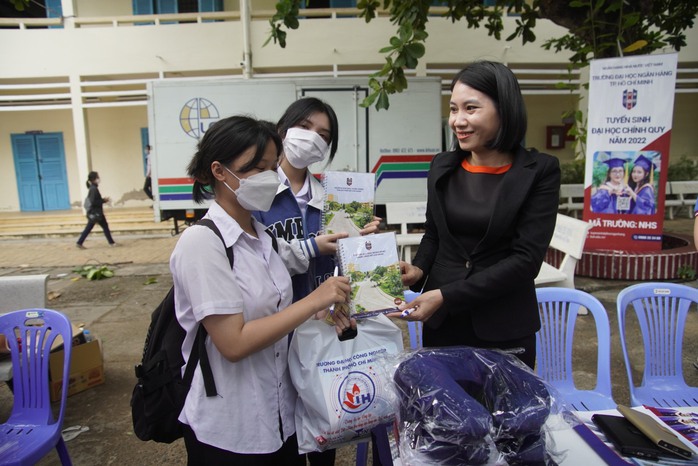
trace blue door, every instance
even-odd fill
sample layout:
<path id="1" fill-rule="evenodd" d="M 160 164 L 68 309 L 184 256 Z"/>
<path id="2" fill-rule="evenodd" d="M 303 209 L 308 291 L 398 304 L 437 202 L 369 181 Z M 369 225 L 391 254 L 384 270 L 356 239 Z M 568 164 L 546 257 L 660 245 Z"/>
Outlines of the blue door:
<path id="1" fill-rule="evenodd" d="M 11 135 L 16 176 L 21 211 L 37 211 L 70 209 L 70 203 L 62 135 L 61 133 L 47 133 L 43 134 Z"/>

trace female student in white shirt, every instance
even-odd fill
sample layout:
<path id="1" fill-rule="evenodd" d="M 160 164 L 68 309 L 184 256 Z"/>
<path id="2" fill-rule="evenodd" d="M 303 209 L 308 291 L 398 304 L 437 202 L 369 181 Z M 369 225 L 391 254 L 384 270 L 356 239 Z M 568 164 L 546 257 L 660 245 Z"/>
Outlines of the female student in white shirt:
<path id="1" fill-rule="evenodd" d="M 251 215 L 251 211 L 268 209 L 276 193 L 278 178 L 275 171 L 282 145 L 273 125 L 247 117 L 237 116 L 220 120 L 207 130 L 188 168 L 188 173 L 195 181 L 193 190 L 194 200 L 200 202 L 213 195 L 214 200 L 206 215 L 218 226 L 227 247 L 232 245 L 234 264 L 232 271 L 223 244 L 209 228 L 195 225 L 185 230 L 174 249 L 170 262 L 174 282 L 177 318 L 187 332 L 183 347 L 184 359 L 189 357 L 198 322 L 203 324 L 209 335 L 206 344 L 218 396 L 206 397 L 201 371 L 197 369 L 179 420 L 184 423 L 184 436 L 189 465 L 304 465 L 304 458 L 298 455 L 294 421 L 296 393 L 290 380 L 287 362 L 288 334 L 305 321 L 334 303 L 347 301 L 351 289 L 346 277 L 334 277 L 327 280 L 305 298 L 293 303 L 291 280 L 287 267 L 293 268 L 293 255 L 287 254 L 290 245 L 280 240 L 278 254 L 273 250 L 271 238 Z M 337 314 L 337 333 L 357 324 Z M 299 271 L 303 269 L 303 258 L 295 256 Z"/>

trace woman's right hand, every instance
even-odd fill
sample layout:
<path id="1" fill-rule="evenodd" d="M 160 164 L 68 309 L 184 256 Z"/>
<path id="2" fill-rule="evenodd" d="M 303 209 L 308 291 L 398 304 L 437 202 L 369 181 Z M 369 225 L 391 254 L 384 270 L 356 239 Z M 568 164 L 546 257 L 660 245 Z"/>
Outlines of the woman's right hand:
<path id="1" fill-rule="evenodd" d="M 403 285 L 407 286 L 411 286 L 419 281 L 423 277 L 424 273 L 419 267 L 415 266 L 404 261 L 400 261 L 401 278 Z"/>
<path id="2" fill-rule="evenodd" d="M 320 311 L 328 308 L 336 303 L 347 303 L 351 292 L 350 282 L 348 277 L 337 276 L 331 277 L 326 280 L 317 288 L 305 298 L 313 300 L 313 314 Z"/>

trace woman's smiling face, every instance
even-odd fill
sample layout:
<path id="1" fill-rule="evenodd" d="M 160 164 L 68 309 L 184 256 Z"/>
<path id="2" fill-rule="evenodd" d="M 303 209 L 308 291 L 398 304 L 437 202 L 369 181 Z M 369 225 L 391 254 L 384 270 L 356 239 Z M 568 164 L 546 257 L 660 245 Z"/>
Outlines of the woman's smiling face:
<path id="1" fill-rule="evenodd" d="M 475 153 L 486 152 L 492 150 L 487 147 L 496 137 L 500 127 L 500 118 L 494 101 L 485 94 L 476 90 L 465 84 L 458 82 L 453 88 L 450 105 L 449 125 L 455 136 L 461 149 Z"/>

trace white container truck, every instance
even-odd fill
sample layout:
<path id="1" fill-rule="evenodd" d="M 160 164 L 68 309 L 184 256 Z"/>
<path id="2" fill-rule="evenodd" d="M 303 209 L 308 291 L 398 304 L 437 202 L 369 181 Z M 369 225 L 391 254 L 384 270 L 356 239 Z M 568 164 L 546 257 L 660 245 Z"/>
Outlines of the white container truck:
<path id="1" fill-rule="evenodd" d="M 233 79 L 200 79 L 164 81 L 153 81 L 148 87 L 149 142 L 153 147 L 151 155 L 155 221 L 174 219 L 174 235 L 179 232 L 178 221 L 189 223 L 199 219 L 208 207 L 192 201 L 192 180 L 186 175 L 186 168 L 194 153 L 198 142 L 210 125 L 220 119 L 243 113 L 276 123 L 290 103 L 302 97 L 314 96 L 330 104 L 337 114 L 339 125 L 338 150 L 331 166 L 322 161 L 310 167 L 312 172 L 317 174 L 326 169 L 376 173 L 376 203 L 379 213 L 387 202 L 424 201 L 426 197 L 426 178 L 431 158 L 442 149 L 441 98 L 441 84 L 438 78 L 413 78 L 405 92 L 391 96 L 389 110 L 377 111 L 373 108 L 363 108 L 359 105 L 368 93 L 366 78 L 313 78 L 281 79 L 262 78 L 249 80 Z"/>

